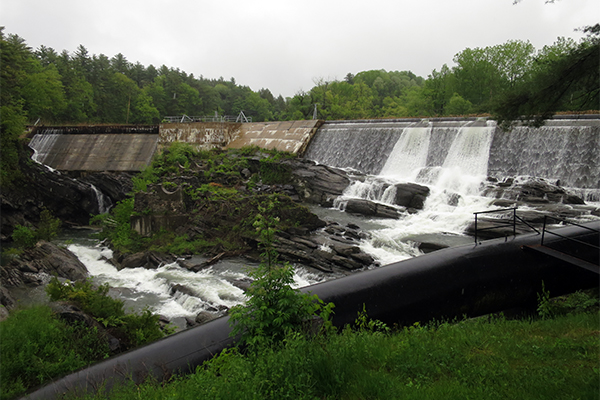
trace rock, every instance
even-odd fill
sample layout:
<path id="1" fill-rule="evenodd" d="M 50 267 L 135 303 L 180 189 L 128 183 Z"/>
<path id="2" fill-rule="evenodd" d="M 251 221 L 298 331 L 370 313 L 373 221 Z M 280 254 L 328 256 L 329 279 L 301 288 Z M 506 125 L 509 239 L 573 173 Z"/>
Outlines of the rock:
<path id="1" fill-rule="evenodd" d="M 21 279 L 21 283 L 30 283 L 37 284 L 40 279 L 36 274 L 40 272 L 65 278 L 72 281 L 83 280 L 88 277 L 88 272 L 84 264 L 80 262 L 78 258 L 66 248 L 61 247 L 49 242 L 39 241 L 33 249 L 26 249 L 23 253 L 12 260 L 7 267 L 3 277 L 8 279 L 11 274 L 10 269 L 17 270 L 21 273 L 12 273 L 13 278 Z M 3 284 L 7 283 L 3 279 Z"/>
<path id="2" fill-rule="evenodd" d="M 414 183 L 401 183 L 394 185 L 396 192 L 394 199 L 394 204 L 408 208 L 419 210 L 423 209 L 425 201 L 430 192 L 430 188 Z"/>
<path id="3" fill-rule="evenodd" d="M 189 288 L 183 285 L 179 284 L 175 284 L 170 288 L 169 295 L 174 296 L 177 292 L 188 295 L 189 296 L 196 296 L 196 294 Z"/>
<path id="4" fill-rule="evenodd" d="M 147 255 L 144 251 L 139 253 L 129 254 L 123 259 L 118 268 L 120 270 L 124 268 L 134 268 L 145 267 L 147 260 Z"/>
<path id="5" fill-rule="evenodd" d="M 153 251 L 144 252 L 134 253 L 126 255 L 117 263 L 116 267 L 119 271 L 124 268 L 140 268 L 155 269 L 165 264 L 174 262 L 174 257 L 169 255 Z"/>
<path id="6" fill-rule="evenodd" d="M 383 218 L 399 218 L 402 210 L 400 210 L 394 207 L 364 199 L 348 199 L 344 210 L 349 213 L 352 213 Z"/>
<path id="7" fill-rule="evenodd" d="M 207 311 L 200 311 L 202 312 L 198 313 L 195 319 L 195 323 L 198 324 L 203 324 L 217 318 L 218 316 L 213 313 L 211 313 Z"/>
<path id="8" fill-rule="evenodd" d="M 488 182 L 483 192 L 485 196 L 497 198 L 504 202 L 515 201 L 525 205 L 538 206 L 544 204 L 557 203 L 575 205 L 580 205 L 585 204 L 584 200 L 580 197 L 573 194 L 561 187 L 542 178 L 527 177 L 519 179 L 508 179 L 501 183 Z"/>
<path id="9" fill-rule="evenodd" d="M 292 171 L 291 184 L 299 195 L 303 202 L 322 205 L 328 207 L 333 206 L 333 201 L 342 194 L 346 187 L 350 184 L 350 180 L 345 171 L 323 165 L 318 165 L 313 161 L 297 159 L 299 160 L 287 160 L 284 162 L 290 165 Z"/>
<path id="10" fill-rule="evenodd" d="M 71 226 L 78 225 L 89 225 L 90 215 L 99 214 L 99 206 L 96 194 L 89 183 L 78 181 L 66 175 L 51 171 L 43 166 L 24 158 L 20 162 L 20 167 L 23 177 L 13 189 L 0 191 L 1 208 L 0 213 L 0 221 L 1 233 L 3 237 L 10 237 L 16 224 L 37 226 L 42 208 L 46 208 L 65 225 Z"/>

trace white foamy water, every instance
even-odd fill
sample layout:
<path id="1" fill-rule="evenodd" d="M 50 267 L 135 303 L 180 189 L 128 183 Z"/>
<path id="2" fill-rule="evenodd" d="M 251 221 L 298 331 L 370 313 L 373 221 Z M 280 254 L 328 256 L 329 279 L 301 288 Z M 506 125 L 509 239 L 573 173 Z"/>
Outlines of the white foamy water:
<path id="1" fill-rule="evenodd" d="M 413 257 L 421 254 L 411 237 L 441 233 L 460 236 L 473 220 L 473 213 L 489 209 L 490 199 L 479 195 L 483 182 L 487 176 L 487 165 L 494 127 L 493 123 L 488 123 L 484 126 L 464 126 L 458 131 L 442 166 L 426 167 L 427 153 L 431 135 L 431 127 L 406 128 L 400 137 L 381 173 L 377 176 L 371 176 L 363 181 L 353 182 L 335 204 L 343 207 L 344 201 L 350 198 L 359 198 L 392 205 L 396 194 L 395 184 L 411 182 L 429 186 L 430 192 L 422 210 L 414 214 L 406 214 L 398 220 L 389 219 L 378 221 L 386 227 L 369 231 L 373 237 L 361 245 L 363 250 L 371 254 L 383 265 Z"/>
<path id="2" fill-rule="evenodd" d="M 135 268 L 125 268 L 120 271 L 106 260 L 112 258 L 112 251 L 106 248 L 77 244 L 72 244 L 67 247 L 84 263 L 94 281 L 100 284 L 108 283 L 118 297 L 124 300 L 126 307 L 138 312 L 149 306 L 152 311 L 172 319 L 184 317 L 195 317 L 200 311 L 213 311 L 234 306 L 244 302 L 246 298 L 243 290 L 235 286 L 232 282 L 240 279 L 249 278 L 246 269 L 253 266 L 246 266 L 239 261 L 222 262 L 198 272 L 191 272 L 175 263 L 166 264 L 155 269 Z M 321 281 L 323 277 L 303 269 L 297 269 L 294 277 L 295 287 L 303 287 Z"/>

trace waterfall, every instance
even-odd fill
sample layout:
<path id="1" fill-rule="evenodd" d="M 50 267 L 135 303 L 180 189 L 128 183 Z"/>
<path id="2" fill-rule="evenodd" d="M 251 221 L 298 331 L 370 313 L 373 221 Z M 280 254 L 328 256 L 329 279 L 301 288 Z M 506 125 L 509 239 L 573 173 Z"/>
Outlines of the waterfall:
<path id="1" fill-rule="evenodd" d="M 34 154 L 32 157 L 33 161 L 44 165 L 49 164 L 48 159 L 52 157 L 52 150 L 56 142 L 61 135 L 53 133 L 47 133 L 43 134 L 35 134 L 29 143 L 29 147 L 34 150 Z"/>
<path id="2" fill-rule="evenodd" d="M 523 126 L 517 126 L 510 132 L 504 132 L 496 130 L 490 152 L 489 167 L 489 174 L 499 179 L 509 176 L 529 175 L 559 181 L 561 186 L 573 188 L 600 189 L 600 120 L 596 119 L 577 120 L 571 119 L 555 119 L 547 122 L 545 126 L 538 128 Z"/>
<path id="3" fill-rule="evenodd" d="M 324 124 L 315 135 L 308 148 L 305 157 L 319 163 L 341 168 L 350 168 L 371 174 L 376 174 L 381 170 L 398 139 L 406 127 L 412 124 L 412 122 L 338 122 Z"/>
<path id="4" fill-rule="evenodd" d="M 90 185 L 91 188 L 94 192 L 96 197 L 98 208 L 98 212 L 99 214 L 103 214 L 107 213 L 110 209 L 112 205 L 112 204 L 111 200 L 100 191 L 95 185 L 91 184 Z"/>
<path id="5" fill-rule="evenodd" d="M 380 175 L 393 177 L 400 179 L 414 180 L 420 169 L 426 166 L 432 127 L 431 123 L 427 123 L 427 126 L 417 127 L 408 127 L 404 129 L 381 171 Z"/>

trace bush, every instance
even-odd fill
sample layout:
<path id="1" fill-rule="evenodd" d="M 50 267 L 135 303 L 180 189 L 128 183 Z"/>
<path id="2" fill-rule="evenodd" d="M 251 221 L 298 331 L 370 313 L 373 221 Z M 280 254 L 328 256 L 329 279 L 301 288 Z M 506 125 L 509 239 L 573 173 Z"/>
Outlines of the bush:
<path id="1" fill-rule="evenodd" d="M 44 208 L 40 215 L 40 223 L 36 235 L 39 240 L 52 241 L 58 234 L 61 226 L 61 222 L 58 218 L 54 217 L 48 209 Z"/>
<path id="2" fill-rule="evenodd" d="M 79 326 L 69 326 L 53 317 L 52 312 L 48 306 L 38 306 L 29 309 L 25 309 L 14 313 L 7 320 L 0 322 L 0 351 L 2 358 L 0 365 L 0 382 L 1 392 L 0 399 L 9 399 L 19 395 L 31 388 L 108 356 L 108 345 L 99 338 L 97 330 Z"/>
<path id="3" fill-rule="evenodd" d="M 93 289 L 91 282 L 60 283 L 57 278 L 52 278 L 46 289 L 51 301 L 56 301 L 60 300 L 72 302 L 79 306 L 83 311 L 89 314 L 100 322 L 116 336 L 122 338 L 122 344 L 127 348 L 131 348 L 162 338 L 164 334 L 159 323 L 159 316 L 153 314 L 147 309 L 143 311 L 141 315 L 131 314 L 126 314 L 121 300 L 111 298 L 108 294 L 109 286 L 105 284 Z"/>
<path id="4" fill-rule="evenodd" d="M 325 331 L 332 327 L 330 316 L 334 307 L 333 303 L 324 304 L 316 295 L 311 296 L 292 288 L 294 271 L 290 265 L 277 265 L 277 254 L 272 246 L 273 236 L 278 220 L 270 216 L 276 206 L 276 202 L 271 202 L 265 207 L 259 207 L 260 214 L 256 218 L 254 225 L 260 235 L 264 253 L 262 254 L 263 262 L 256 270 L 250 273 L 254 280 L 247 292 L 248 299 L 245 305 L 237 305 L 230 310 L 230 323 L 233 327 L 232 336 L 241 333 L 241 342 L 247 344 L 252 349 L 257 349 L 280 342 L 293 332 L 300 333 L 306 329 L 306 325 L 312 322 L 313 317 L 317 317 L 323 320 L 322 330 Z"/>
<path id="5" fill-rule="evenodd" d="M 33 248 L 37 242 L 37 238 L 34 230 L 28 227 L 20 225 L 16 225 L 13 232 L 12 237 L 14 243 L 17 247 L 25 249 L 28 248 Z"/>

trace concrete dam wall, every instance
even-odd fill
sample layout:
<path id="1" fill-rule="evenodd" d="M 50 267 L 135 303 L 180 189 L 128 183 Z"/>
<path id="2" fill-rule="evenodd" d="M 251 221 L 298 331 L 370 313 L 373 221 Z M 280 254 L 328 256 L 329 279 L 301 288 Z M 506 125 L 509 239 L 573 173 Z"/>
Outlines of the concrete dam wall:
<path id="1" fill-rule="evenodd" d="M 30 135 L 31 139 L 29 146 L 34 150 L 33 160 L 60 171 L 105 171 L 136 172 L 149 165 L 155 153 L 162 151 L 174 142 L 184 142 L 190 144 L 197 150 L 209 150 L 217 148 L 239 148 L 252 145 L 267 149 L 286 151 L 302 155 L 322 122 L 317 120 L 270 122 L 256 123 L 203 122 L 185 123 L 165 123 L 158 126 L 87 126 L 43 127 L 35 128 Z"/>

